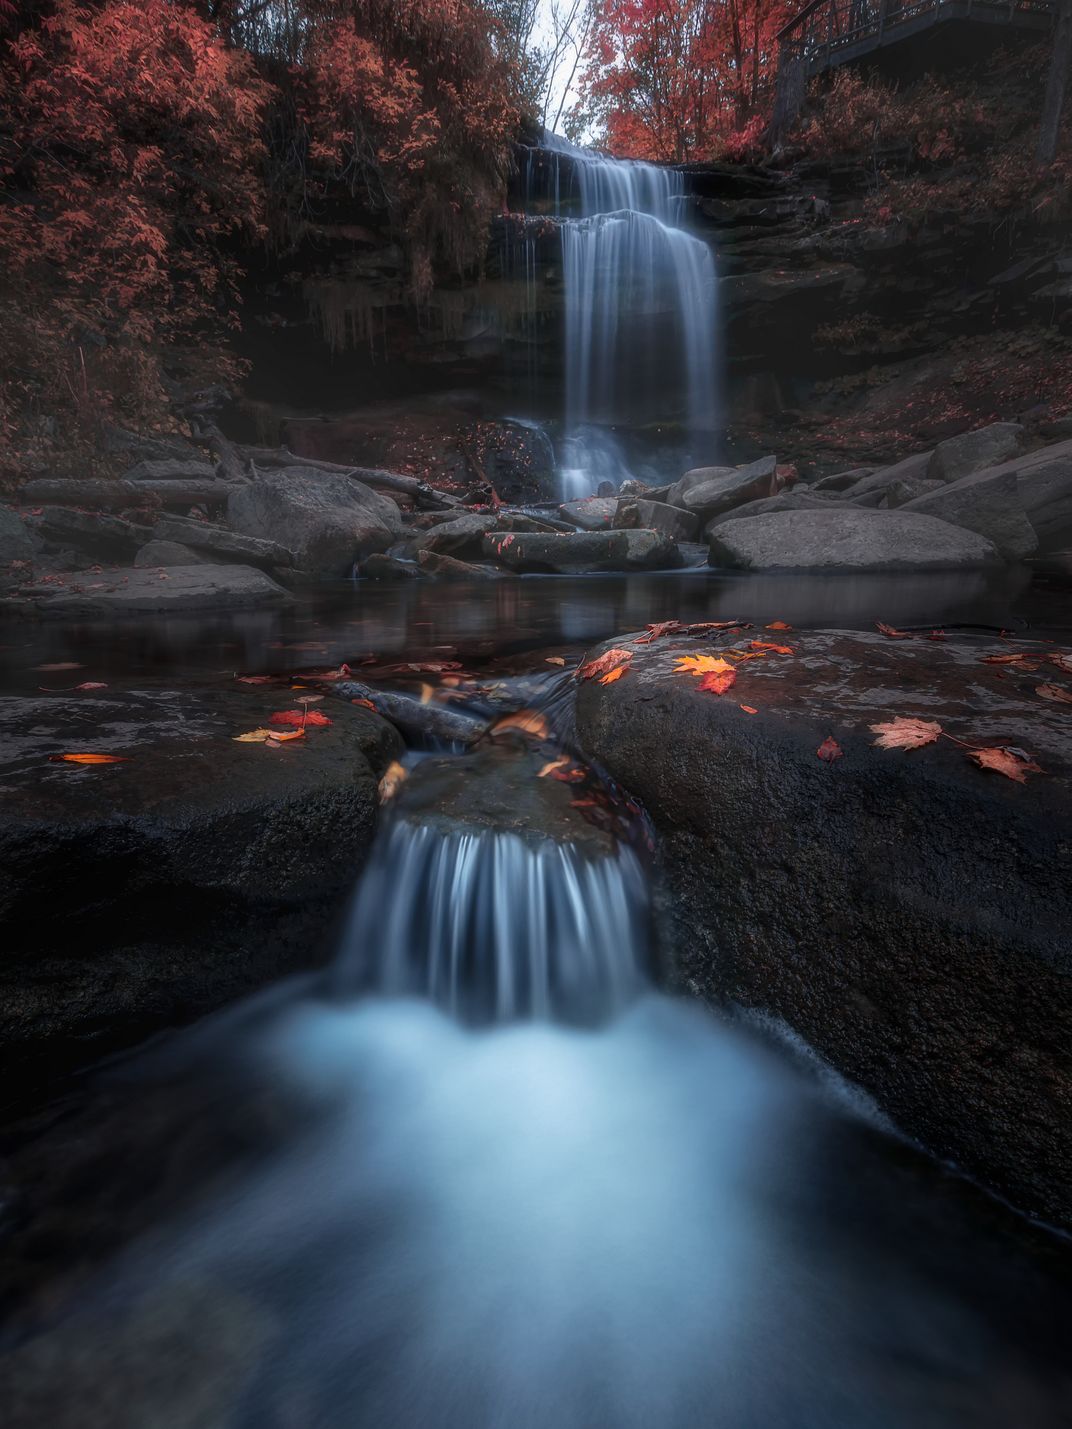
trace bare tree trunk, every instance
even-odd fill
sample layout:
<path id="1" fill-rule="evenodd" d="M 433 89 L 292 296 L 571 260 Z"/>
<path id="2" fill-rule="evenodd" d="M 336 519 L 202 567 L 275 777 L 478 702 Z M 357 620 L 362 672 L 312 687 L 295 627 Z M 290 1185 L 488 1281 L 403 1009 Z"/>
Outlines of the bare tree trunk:
<path id="1" fill-rule="evenodd" d="M 1072 57 L 1072 0 L 1060 0 L 1053 40 L 1053 50 L 1043 107 L 1037 152 L 1037 162 L 1044 166 L 1053 163 L 1056 156 L 1062 113 Z"/>

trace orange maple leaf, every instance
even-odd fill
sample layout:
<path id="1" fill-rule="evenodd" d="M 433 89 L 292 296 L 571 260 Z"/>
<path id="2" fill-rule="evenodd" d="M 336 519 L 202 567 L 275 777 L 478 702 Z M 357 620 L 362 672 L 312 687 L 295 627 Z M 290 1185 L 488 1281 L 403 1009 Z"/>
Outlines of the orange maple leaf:
<path id="1" fill-rule="evenodd" d="M 101 753 L 85 753 L 67 753 L 50 755 L 51 762 L 64 762 L 85 765 L 102 765 L 123 762 L 127 762 L 127 757 L 110 755 Z"/>
<path id="2" fill-rule="evenodd" d="M 758 714 L 758 709 L 749 705 L 741 704 L 738 707 L 744 712 L 750 715 L 754 715 Z"/>
<path id="3" fill-rule="evenodd" d="M 1040 773 L 1044 772 L 1038 765 L 1028 758 L 1022 758 L 1006 747 L 985 747 L 969 751 L 969 756 L 981 767 L 999 773 L 1016 782 L 1025 784 L 1027 772 Z"/>
<path id="4" fill-rule="evenodd" d="M 736 672 L 731 669 L 723 672 L 711 672 L 704 675 L 700 680 L 698 688 L 702 691 L 720 695 L 724 694 L 732 687 L 736 680 Z"/>
<path id="5" fill-rule="evenodd" d="M 678 657 L 674 667 L 674 673 L 688 673 L 694 675 L 716 674 L 730 672 L 733 668 L 728 661 L 720 657 L 704 655 Z"/>
<path id="6" fill-rule="evenodd" d="M 748 643 L 750 649 L 756 651 L 768 651 L 781 654 L 793 654 L 793 647 L 762 641 L 754 640 Z"/>
<path id="7" fill-rule="evenodd" d="M 677 620 L 671 620 L 646 625 L 647 634 L 639 637 L 631 643 L 635 644 L 651 643 L 656 639 L 680 629 L 682 623 Z"/>
<path id="8" fill-rule="evenodd" d="M 794 627 L 780 620 L 769 623 L 764 627 L 768 630 L 783 631 L 791 631 Z"/>
<path id="9" fill-rule="evenodd" d="M 907 717 L 899 717 L 891 721 L 869 725 L 870 730 L 880 736 L 873 743 L 876 748 L 909 750 L 921 747 L 937 740 L 943 730 L 939 723 Z"/>
<path id="10" fill-rule="evenodd" d="M 622 664 L 608 671 L 600 677 L 598 681 L 600 685 L 608 685 L 622 678 L 628 672 L 628 665 Z"/>
<path id="11" fill-rule="evenodd" d="M 587 680 L 607 673 L 616 667 L 628 663 L 633 657 L 633 652 L 619 647 L 615 647 L 608 650 L 595 659 L 581 664 L 577 672 L 579 678 Z"/>

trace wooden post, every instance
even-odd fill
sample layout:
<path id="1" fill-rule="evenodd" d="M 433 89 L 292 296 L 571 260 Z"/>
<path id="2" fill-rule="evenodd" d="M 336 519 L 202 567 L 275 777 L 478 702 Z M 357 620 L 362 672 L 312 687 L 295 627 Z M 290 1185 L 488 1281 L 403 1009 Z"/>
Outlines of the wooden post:
<path id="1" fill-rule="evenodd" d="M 1058 0 L 1052 55 L 1044 101 L 1036 157 L 1040 167 L 1052 164 L 1056 156 L 1061 120 L 1072 57 L 1072 0 Z"/>

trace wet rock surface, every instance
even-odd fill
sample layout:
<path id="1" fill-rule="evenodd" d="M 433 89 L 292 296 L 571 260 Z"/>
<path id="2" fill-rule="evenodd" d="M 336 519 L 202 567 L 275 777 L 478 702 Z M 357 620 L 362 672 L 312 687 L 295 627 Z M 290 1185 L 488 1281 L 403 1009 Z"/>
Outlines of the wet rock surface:
<path id="1" fill-rule="evenodd" d="M 149 685 L 121 690 L 0 699 L 4 817 L 0 843 L 0 914 L 8 930 L 0 979 L 2 1063 L 23 1079 L 49 1076 L 198 1015 L 324 955 L 326 930 L 362 862 L 372 836 L 378 776 L 400 745 L 392 728 L 370 711 L 332 702 L 331 724 L 280 748 L 234 742 L 236 735 L 268 724 L 272 711 L 286 707 L 286 695 L 223 689 L 176 689 Z M 117 755 L 125 761 L 98 767 L 49 762 L 52 754 L 85 752 Z"/>
<path id="2" fill-rule="evenodd" d="M 80 617 L 104 617 L 158 613 L 219 612 L 278 608 L 291 600 L 289 593 L 266 573 L 248 566 L 201 564 L 175 567 L 163 572 L 156 568 L 124 567 L 53 578 L 50 584 L 40 583 L 18 591 L 27 613 L 49 616 Z"/>
<path id="3" fill-rule="evenodd" d="M 842 571 L 970 569 L 996 564 L 1000 558 L 993 544 L 980 535 L 918 513 L 877 511 L 844 508 L 779 511 L 722 521 L 710 530 L 710 564 L 748 570 L 803 568 L 829 569 Z"/>
<path id="4" fill-rule="evenodd" d="M 675 657 L 747 644 L 732 632 L 707 642 L 666 639 L 635 649 L 628 676 L 605 688 L 588 681 L 578 687 L 577 731 L 583 749 L 644 802 L 658 830 L 682 982 L 712 999 L 764 1010 L 782 1017 L 845 1074 L 866 1087 L 907 1132 L 1009 1197 L 1022 1211 L 1072 1225 L 1072 1003 L 1068 987 L 1072 967 L 1072 727 L 1066 709 L 1033 693 L 1040 683 L 1069 678 L 1045 663 L 1025 672 L 981 663 L 983 655 L 1010 651 L 998 640 L 897 641 L 842 631 L 768 635 L 759 638 L 793 645 L 794 654 L 746 662 L 724 697 L 701 692 L 694 677 L 671 673 Z M 938 721 L 951 736 L 978 746 L 1011 745 L 1031 755 L 1044 771 L 1021 785 L 977 767 L 962 746 L 945 739 L 911 753 L 876 749 L 868 725 L 898 716 Z M 844 752 L 831 765 L 817 757 L 818 746 L 831 734 Z M 1015 645 L 1045 661 L 1053 646 Z"/>
<path id="5" fill-rule="evenodd" d="M 584 573 L 674 568 L 681 563 L 674 541 L 662 533 L 649 530 L 628 530 L 571 534 L 533 535 L 528 534 L 486 535 L 483 540 L 483 554 L 509 569 L 521 572 Z"/>

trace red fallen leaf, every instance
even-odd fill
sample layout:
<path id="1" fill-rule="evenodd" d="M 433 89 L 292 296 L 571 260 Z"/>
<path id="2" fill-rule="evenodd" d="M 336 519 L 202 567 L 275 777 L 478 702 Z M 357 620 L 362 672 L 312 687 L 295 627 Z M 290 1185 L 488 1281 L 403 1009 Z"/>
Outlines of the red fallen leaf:
<path id="1" fill-rule="evenodd" d="M 1046 658 L 1050 662 L 1066 673 L 1072 674 L 1072 655 L 1057 652 L 1049 654 Z"/>
<path id="2" fill-rule="evenodd" d="M 843 756 L 843 752 L 840 746 L 829 734 L 817 749 L 816 753 L 821 760 L 830 763 Z"/>
<path id="3" fill-rule="evenodd" d="M 575 799 L 571 800 L 571 807 L 577 808 L 598 807 L 599 802 L 594 796 L 581 799 Z"/>
<path id="4" fill-rule="evenodd" d="M 1040 662 L 1040 657 L 1032 652 L 1019 652 L 1009 654 L 991 655 L 980 657 L 982 663 L 1002 665 L 1007 664 L 1014 664 L 1030 668 L 1036 668 Z"/>
<path id="5" fill-rule="evenodd" d="M 614 683 L 625 675 L 629 667 L 625 663 L 616 667 L 599 677 L 599 684 L 604 686 Z"/>
<path id="6" fill-rule="evenodd" d="M 903 631 L 882 622 L 876 622 L 876 627 L 886 638 L 893 639 L 911 639 L 915 637 L 909 632 Z"/>
<path id="7" fill-rule="evenodd" d="M 571 783 L 575 783 L 582 782 L 586 777 L 584 769 L 577 767 L 569 769 L 557 769 L 552 772 L 550 777 L 562 782 Z"/>
<path id="8" fill-rule="evenodd" d="M 724 694 L 732 687 L 736 680 L 736 672 L 732 670 L 722 672 L 711 672 L 706 674 L 701 678 L 698 688 L 702 691 L 720 695 Z"/>
<path id="9" fill-rule="evenodd" d="M 768 630 L 781 631 L 789 631 L 794 630 L 792 626 L 780 620 L 769 623 L 764 627 Z"/>
<path id="10" fill-rule="evenodd" d="M 236 682 L 251 685 L 262 685 L 274 683 L 281 677 L 273 675 L 255 675 L 253 676 L 246 676 L 236 677 Z"/>
<path id="11" fill-rule="evenodd" d="M 1007 747 L 986 747 L 968 751 L 969 755 L 980 767 L 991 770 L 1022 784 L 1026 783 L 1027 772 L 1040 773 L 1044 772 L 1038 765 L 1028 758 L 1022 758 Z"/>
<path id="12" fill-rule="evenodd" d="M 619 647 L 615 647 L 608 650 L 595 659 L 581 664 L 577 672 L 579 678 L 587 680 L 607 673 L 617 667 L 628 663 L 633 657 L 633 652 Z"/>
<path id="13" fill-rule="evenodd" d="M 891 721 L 869 725 L 870 730 L 880 736 L 873 743 L 876 748 L 909 750 L 921 747 L 937 740 L 943 730 L 939 723 L 907 717 L 899 717 Z"/>
<path id="14" fill-rule="evenodd" d="M 947 638 L 944 630 L 940 629 L 933 629 L 926 638 L 931 641 L 943 641 Z"/>
<path id="15" fill-rule="evenodd" d="M 741 704 L 738 706 L 742 711 L 750 715 L 755 715 L 759 712 L 757 708 L 749 705 Z"/>
<path id="16" fill-rule="evenodd" d="M 694 675 L 723 674 L 727 672 L 732 672 L 733 667 L 723 657 L 706 655 L 678 657 L 674 667 L 674 673 L 685 673 Z"/>
<path id="17" fill-rule="evenodd" d="M 1035 693 L 1046 699 L 1058 702 L 1072 704 L 1072 692 L 1059 686 L 1051 684 L 1046 684 L 1036 687 Z"/>
<path id="18" fill-rule="evenodd" d="M 123 762 L 127 762 L 127 757 L 96 753 L 64 753 L 49 756 L 51 762 L 65 762 L 86 765 L 102 765 Z"/>
<path id="19" fill-rule="evenodd" d="M 269 737 L 263 741 L 268 747 L 276 747 L 282 743 L 302 738 L 304 738 L 305 732 L 302 728 L 288 732 L 277 732 L 273 730 L 268 731 Z"/>
<path id="20" fill-rule="evenodd" d="M 376 707 L 372 701 L 362 698 L 356 698 L 349 701 L 355 705 L 365 707 L 371 710 L 375 711 Z"/>
<path id="21" fill-rule="evenodd" d="M 631 643 L 636 644 L 651 643 L 658 638 L 681 629 L 681 622 L 677 620 L 670 620 L 646 625 L 647 634 L 636 639 Z"/>
<path id="22" fill-rule="evenodd" d="M 87 681 L 79 684 L 73 687 L 76 691 L 89 691 L 108 688 L 107 684 L 103 682 L 97 682 Z"/>
<path id="23" fill-rule="evenodd" d="M 554 774 L 556 770 L 560 770 L 570 763 L 569 757 L 564 755 L 544 764 L 538 772 L 537 777 L 542 778 Z"/>
<path id="24" fill-rule="evenodd" d="M 546 657 L 544 662 L 560 667 L 565 665 L 565 661 L 564 657 L 556 656 Z"/>
<path id="25" fill-rule="evenodd" d="M 747 623 L 738 619 L 725 621 L 699 622 L 690 624 L 687 628 L 688 634 L 694 634 L 705 630 L 720 629 L 728 629 L 738 627 L 747 628 Z"/>
<path id="26" fill-rule="evenodd" d="M 300 728 L 306 726 L 327 726 L 332 723 L 331 719 L 320 712 L 315 710 L 302 711 L 298 710 L 276 711 L 270 716 L 269 723 L 275 725 L 291 726 Z"/>
<path id="27" fill-rule="evenodd" d="M 792 647 L 762 641 L 754 640 L 749 642 L 749 649 L 756 651 L 768 651 L 781 654 L 793 654 Z"/>

